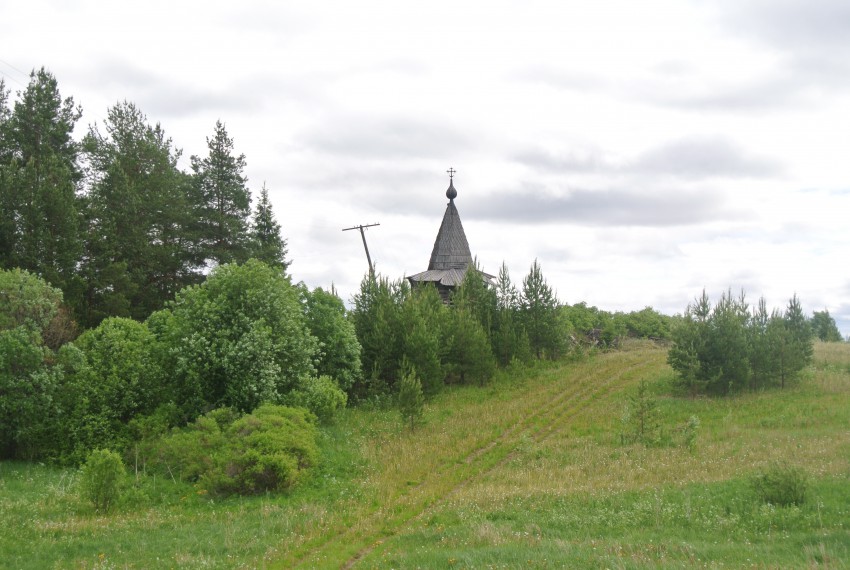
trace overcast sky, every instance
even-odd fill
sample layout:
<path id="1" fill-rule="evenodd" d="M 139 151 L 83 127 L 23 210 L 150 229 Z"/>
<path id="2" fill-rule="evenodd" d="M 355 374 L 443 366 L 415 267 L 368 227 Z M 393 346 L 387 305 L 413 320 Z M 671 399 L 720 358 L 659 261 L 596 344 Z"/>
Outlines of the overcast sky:
<path id="1" fill-rule="evenodd" d="M 45 65 L 58 79 L 61 92 L 83 106 L 80 134 L 119 100 L 131 100 L 183 150 L 182 168 L 189 169 L 189 156 L 207 154 L 206 142 L 219 118 L 247 158 L 246 176 L 256 195 L 265 181 L 289 247 L 292 277 L 313 287 L 334 285 L 346 301 L 355 293 L 367 266 L 359 234 L 340 230 L 358 224 L 381 223 L 365 234 L 379 273 L 395 278 L 425 270 L 446 204 L 447 168 L 456 168 L 457 206 L 473 253 L 491 274 L 505 261 L 518 284 L 536 257 L 561 301 L 626 311 L 651 306 L 668 314 L 679 313 L 705 288 L 714 300 L 728 287 L 780 309 L 797 292 L 807 313 L 828 308 L 845 336 L 850 333 L 850 274 L 848 270 L 850 197 L 850 3 L 846 0 L 655 0 L 415 2 L 148 1 L 144 3 L 32 0 L 3 3 L 0 72 L 14 94 L 26 85 L 28 71 Z"/>

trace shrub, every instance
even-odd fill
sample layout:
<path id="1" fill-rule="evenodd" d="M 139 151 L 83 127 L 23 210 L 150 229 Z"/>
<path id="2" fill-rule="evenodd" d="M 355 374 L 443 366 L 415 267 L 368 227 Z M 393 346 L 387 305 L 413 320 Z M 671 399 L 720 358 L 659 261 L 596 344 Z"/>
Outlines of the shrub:
<path id="1" fill-rule="evenodd" d="M 402 417 L 402 421 L 409 424 L 411 430 L 415 429 L 416 424 L 421 420 L 424 410 L 424 398 L 420 381 L 414 370 L 409 370 L 402 376 L 398 398 L 399 404 L 399 411 Z"/>
<path id="2" fill-rule="evenodd" d="M 295 389 L 283 398 L 283 403 L 289 406 L 306 408 L 323 421 L 330 421 L 340 409 L 344 408 L 347 402 L 347 396 L 337 384 L 333 378 L 326 376 L 320 376 L 316 378 L 312 377 L 301 383 L 300 387 Z"/>
<path id="3" fill-rule="evenodd" d="M 655 445 L 661 442 L 661 423 L 657 400 L 650 394 L 649 387 L 646 381 L 641 381 L 635 394 L 629 396 L 621 418 L 622 426 L 620 437 L 623 444 L 640 443 L 647 445 Z"/>
<path id="4" fill-rule="evenodd" d="M 302 480 L 309 469 L 317 464 L 318 456 L 316 417 L 306 409 L 264 404 L 252 413 L 237 417 L 231 409 L 217 409 L 199 418 L 191 425 L 148 445 L 146 452 L 149 461 L 171 476 L 199 484 L 208 491 L 223 495 L 256 493 L 287 490 Z"/>
<path id="5" fill-rule="evenodd" d="M 774 464 L 757 474 L 752 481 L 752 485 L 758 497 L 762 502 L 778 506 L 802 505 L 805 501 L 808 491 L 808 475 L 800 468 L 783 464 Z"/>
<path id="6" fill-rule="evenodd" d="M 692 452 L 696 449 L 696 443 L 700 421 L 698 417 L 692 414 L 681 429 L 682 439 L 682 444 Z"/>
<path id="7" fill-rule="evenodd" d="M 131 445 L 132 433 L 129 423 L 137 417 L 152 414 L 169 394 L 164 373 L 154 354 L 155 338 L 145 324 L 126 318 L 106 318 L 96 328 L 86 332 L 64 350 L 70 354 L 74 345 L 83 355 L 82 361 L 76 358 L 66 374 L 65 401 L 67 416 L 65 423 L 67 447 L 64 451 L 64 460 L 78 464 L 91 449 L 108 448 L 123 452 Z"/>
<path id="8" fill-rule="evenodd" d="M 119 498 L 126 474 L 122 459 L 117 453 L 105 449 L 101 449 L 90 452 L 81 471 L 80 488 L 82 497 L 91 502 L 98 512 L 107 512 Z"/>

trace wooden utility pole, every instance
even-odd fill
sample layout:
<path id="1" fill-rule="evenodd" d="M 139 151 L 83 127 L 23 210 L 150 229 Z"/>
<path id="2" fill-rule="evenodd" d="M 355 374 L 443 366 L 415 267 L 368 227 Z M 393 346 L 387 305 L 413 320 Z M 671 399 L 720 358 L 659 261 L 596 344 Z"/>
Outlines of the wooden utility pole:
<path id="1" fill-rule="evenodd" d="M 347 231 L 356 229 L 360 230 L 361 235 L 369 266 L 370 277 L 374 278 L 374 271 L 365 236 L 364 228 L 372 227 L 381 225 L 378 222 L 373 224 L 363 225 L 359 225 L 348 228 L 345 228 L 341 231 Z"/>

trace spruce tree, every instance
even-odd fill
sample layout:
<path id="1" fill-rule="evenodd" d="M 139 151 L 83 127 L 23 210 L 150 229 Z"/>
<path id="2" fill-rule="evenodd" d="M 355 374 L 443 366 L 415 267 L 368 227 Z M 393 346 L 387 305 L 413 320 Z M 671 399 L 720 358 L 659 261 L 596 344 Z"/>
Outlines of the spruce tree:
<path id="1" fill-rule="evenodd" d="M 250 233 L 252 251 L 251 256 L 273 267 L 280 267 L 285 271 L 291 263 L 286 259 L 287 251 L 287 241 L 281 237 L 281 228 L 274 215 L 265 184 L 264 183 L 256 208 Z"/>
<path id="2" fill-rule="evenodd" d="M 233 262 L 242 263 L 250 257 L 251 249 L 249 230 L 250 204 L 251 198 L 243 172 L 247 163 L 244 154 L 235 155 L 233 139 L 229 137 L 223 123 L 217 120 L 212 138 L 207 137 L 208 157 L 191 156 L 198 223 L 198 232 L 202 254 L 209 265 L 219 265 Z"/>

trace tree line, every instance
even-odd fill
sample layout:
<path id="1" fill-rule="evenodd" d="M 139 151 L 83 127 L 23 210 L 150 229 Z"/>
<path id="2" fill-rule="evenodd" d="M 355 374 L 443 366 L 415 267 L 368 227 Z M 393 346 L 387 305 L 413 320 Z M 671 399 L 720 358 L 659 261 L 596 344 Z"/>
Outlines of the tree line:
<path id="1" fill-rule="evenodd" d="M 611 348 L 627 337 L 669 339 L 672 319 L 648 307 L 631 313 L 612 313 L 581 303 L 575 305 L 563 304 L 544 276 L 540 263 L 535 259 L 519 285 L 513 283 L 507 266 L 503 262 L 493 283 L 489 283 L 478 269 L 467 271 L 461 285 L 451 293 L 450 302 L 445 304 L 434 287 L 411 288 L 407 281 L 367 276 L 354 298 L 350 316 L 362 347 L 362 379 L 353 387 L 352 396 L 358 399 L 396 393 L 402 379 L 414 373 L 425 394 L 432 394 L 448 383 L 486 383 L 497 368 L 543 360 L 556 360 L 583 348 Z"/>
<path id="2" fill-rule="evenodd" d="M 704 290 L 702 295 L 689 305 L 683 317 L 673 329 L 672 344 L 668 354 L 668 362 L 678 374 L 680 382 L 693 396 L 700 393 L 727 394 L 748 390 L 752 391 L 773 387 L 785 387 L 811 362 L 813 355 L 813 335 L 811 323 L 804 315 L 800 301 L 794 294 L 784 311 L 774 310 L 769 312 L 763 297 L 751 310 L 743 292 L 737 297 L 727 290 L 713 307 Z"/>
<path id="3" fill-rule="evenodd" d="M 109 108 L 102 125 L 92 124 L 79 142 L 72 137 L 83 112 L 71 97 L 62 98 L 56 78 L 44 68 L 31 73 L 29 83 L 12 103 L 9 91 L 0 79 L 0 229 L 0 269 L 22 268 L 39 275 L 63 292 L 65 306 L 72 320 L 89 329 L 111 315 L 144 320 L 184 287 L 199 283 L 213 266 L 255 258 L 285 270 L 287 251 L 264 186 L 252 212 L 252 198 L 244 173 L 246 157 L 238 153 L 222 122 L 217 122 L 207 142 L 207 155 L 190 157 L 191 172 L 177 168 L 181 153 L 159 124 L 151 124 L 141 110 L 126 100 Z"/>

